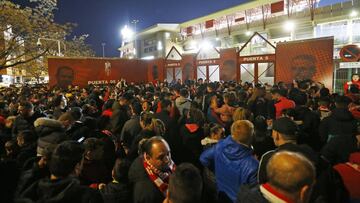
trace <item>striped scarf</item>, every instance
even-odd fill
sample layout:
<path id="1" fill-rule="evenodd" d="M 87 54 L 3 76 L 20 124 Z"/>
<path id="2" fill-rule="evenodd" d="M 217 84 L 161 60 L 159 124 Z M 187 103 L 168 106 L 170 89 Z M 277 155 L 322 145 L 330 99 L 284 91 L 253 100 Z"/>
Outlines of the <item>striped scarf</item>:
<path id="1" fill-rule="evenodd" d="M 165 198 L 167 192 L 169 180 L 169 176 L 174 172 L 176 167 L 172 160 L 169 167 L 169 169 L 167 172 L 163 172 L 159 170 L 152 165 L 147 161 L 144 158 L 143 164 L 144 168 L 150 179 L 162 193 L 164 196 Z"/>

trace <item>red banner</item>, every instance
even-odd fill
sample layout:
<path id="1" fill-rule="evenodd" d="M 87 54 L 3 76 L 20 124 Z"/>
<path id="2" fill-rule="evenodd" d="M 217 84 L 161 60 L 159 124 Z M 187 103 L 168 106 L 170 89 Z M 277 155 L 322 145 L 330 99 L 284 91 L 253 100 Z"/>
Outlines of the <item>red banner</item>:
<path id="1" fill-rule="evenodd" d="M 211 28 L 214 26 L 214 20 L 209 20 L 205 22 L 205 25 L 206 29 Z"/>
<path id="2" fill-rule="evenodd" d="M 284 1 L 279 1 L 281 2 L 272 3 L 271 6 L 271 13 L 275 13 L 284 11 Z"/>
<path id="3" fill-rule="evenodd" d="M 75 85 L 83 87 L 89 84 L 99 84 L 97 85 L 116 83 L 122 78 L 126 79 L 129 82 L 142 82 L 148 80 L 147 69 L 148 71 L 148 63 L 145 61 L 137 60 L 117 59 L 95 58 L 48 58 L 49 83 L 51 87 L 57 86 L 62 87 L 66 87 L 69 85 Z"/>
<path id="4" fill-rule="evenodd" d="M 187 27 L 186 30 L 187 36 L 191 36 L 193 31 L 193 27 L 189 26 L 191 27 Z"/>

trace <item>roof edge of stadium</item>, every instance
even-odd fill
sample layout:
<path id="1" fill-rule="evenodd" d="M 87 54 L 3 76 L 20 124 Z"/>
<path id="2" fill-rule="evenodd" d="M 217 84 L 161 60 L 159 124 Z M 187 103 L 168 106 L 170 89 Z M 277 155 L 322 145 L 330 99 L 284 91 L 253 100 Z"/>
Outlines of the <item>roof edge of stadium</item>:
<path id="1" fill-rule="evenodd" d="M 180 24 L 181 29 L 182 28 L 191 26 L 195 24 L 199 23 L 218 18 L 222 16 L 223 16 L 235 13 L 235 12 L 242 11 L 248 9 L 254 8 L 261 5 L 274 3 L 277 2 L 282 1 L 280 0 L 254 0 L 249 2 L 240 4 L 239 5 L 228 8 L 213 12 L 213 13 L 184 22 Z"/>

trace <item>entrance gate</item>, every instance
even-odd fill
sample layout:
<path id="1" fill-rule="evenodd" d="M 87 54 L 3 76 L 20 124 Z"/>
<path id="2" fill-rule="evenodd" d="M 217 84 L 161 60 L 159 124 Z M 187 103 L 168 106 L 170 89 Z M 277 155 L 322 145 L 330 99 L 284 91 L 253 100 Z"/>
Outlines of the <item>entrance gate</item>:
<path id="1" fill-rule="evenodd" d="M 238 61 L 240 65 L 238 72 L 238 81 L 247 82 L 258 84 L 266 84 L 273 85 L 275 77 L 275 46 L 273 45 L 259 33 L 255 32 L 245 44 L 240 48 L 238 57 L 239 56 Z"/>

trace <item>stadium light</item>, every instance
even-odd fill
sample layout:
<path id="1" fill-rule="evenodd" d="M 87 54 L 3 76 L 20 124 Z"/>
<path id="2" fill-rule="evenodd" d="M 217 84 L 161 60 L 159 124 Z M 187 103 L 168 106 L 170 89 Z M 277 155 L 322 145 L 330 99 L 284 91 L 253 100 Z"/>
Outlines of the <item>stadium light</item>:
<path id="1" fill-rule="evenodd" d="M 350 17 L 356 17 L 358 14 L 359 13 L 355 10 L 352 10 L 350 14 Z"/>
<path id="2" fill-rule="evenodd" d="M 292 31 L 295 29 L 295 23 L 292 21 L 287 21 L 285 22 L 283 28 L 284 26 L 284 30 L 291 32 Z"/>
<path id="3" fill-rule="evenodd" d="M 210 50 L 213 46 L 209 41 L 205 40 L 200 44 L 200 48 L 206 50 Z"/>
<path id="4" fill-rule="evenodd" d="M 134 35 L 134 31 L 132 31 L 126 24 L 121 30 L 121 34 L 124 40 L 126 41 L 131 39 Z"/>
<path id="5" fill-rule="evenodd" d="M 246 31 L 245 34 L 246 36 L 250 36 L 254 33 L 250 31 Z"/>

